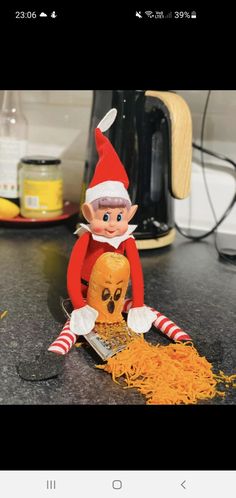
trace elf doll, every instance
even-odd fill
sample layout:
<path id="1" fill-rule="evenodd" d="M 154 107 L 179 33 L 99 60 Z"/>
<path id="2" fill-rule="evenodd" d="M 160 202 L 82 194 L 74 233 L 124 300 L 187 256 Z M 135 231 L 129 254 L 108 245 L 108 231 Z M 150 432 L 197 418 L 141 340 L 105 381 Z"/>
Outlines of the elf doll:
<path id="1" fill-rule="evenodd" d="M 82 206 L 82 214 L 89 224 L 82 224 L 78 231 L 80 236 L 72 251 L 68 267 L 67 278 L 68 293 L 74 309 L 63 335 L 67 334 L 68 346 L 64 343 L 67 352 L 72 346 L 79 335 L 87 335 L 94 327 L 98 312 L 86 303 L 86 298 L 91 271 L 98 257 L 107 252 L 115 252 L 126 256 L 130 264 L 132 291 L 132 306 L 128 313 L 127 324 L 135 333 L 144 333 L 149 331 L 156 317 L 153 311 L 144 305 L 144 285 L 142 268 L 133 233 L 137 225 L 129 225 L 130 221 L 136 212 L 138 205 L 132 205 L 128 192 L 129 180 L 124 167 L 108 138 L 101 132 L 107 130 L 116 117 L 116 110 L 112 109 L 99 124 L 95 131 L 96 146 L 99 158 L 94 175 L 86 191 L 85 202 Z M 55 341 L 48 350 L 60 353 Z"/>
<path id="2" fill-rule="evenodd" d="M 51 344 L 48 351 L 64 355 L 70 350 L 79 335 L 85 335 L 93 330 L 98 313 L 95 309 L 86 303 L 86 299 L 91 271 L 97 259 L 105 252 L 112 252 L 125 255 L 129 262 L 132 287 L 132 299 L 126 300 L 123 312 L 128 312 L 127 321 L 128 327 L 138 334 L 148 332 L 153 325 L 174 340 L 189 340 L 189 336 L 170 320 L 159 312 L 148 306 L 144 305 L 144 285 L 142 268 L 133 233 L 137 226 L 129 224 L 139 206 L 132 204 L 128 192 L 129 180 L 124 167 L 108 138 L 104 136 L 102 132 L 107 130 L 113 122 L 118 111 L 111 109 L 101 121 L 95 131 L 96 146 L 99 157 L 94 174 L 85 195 L 85 202 L 82 206 L 82 213 L 89 224 L 82 224 L 78 231 L 79 237 L 72 251 L 68 267 L 67 278 L 68 293 L 74 309 L 70 318 L 66 323 L 57 339 Z"/>

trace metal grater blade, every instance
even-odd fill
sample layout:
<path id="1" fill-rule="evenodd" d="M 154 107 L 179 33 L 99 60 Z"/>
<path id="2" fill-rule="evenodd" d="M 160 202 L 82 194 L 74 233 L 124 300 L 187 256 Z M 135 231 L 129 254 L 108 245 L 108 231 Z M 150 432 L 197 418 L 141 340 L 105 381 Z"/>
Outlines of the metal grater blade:
<path id="1" fill-rule="evenodd" d="M 110 341 L 102 339 L 98 333 L 98 332 L 92 331 L 84 336 L 83 336 L 90 345 L 103 361 L 105 361 L 124 349 L 127 345 L 126 343 L 116 346 L 112 345 Z M 71 303 L 70 299 L 65 299 L 61 297 L 60 300 L 61 306 L 66 317 L 70 319 L 71 307 Z"/>
<path id="2" fill-rule="evenodd" d="M 120 345 L 117 347 L 112 346 L 110 342 L 107 340 L 102 339 L 97 332 L 92 331 L 84 337 L 86 340 L 96 352 L 100 357 L 103 361 L 105 361 L 124 349 L 126 346 L 126 344 Z"/>

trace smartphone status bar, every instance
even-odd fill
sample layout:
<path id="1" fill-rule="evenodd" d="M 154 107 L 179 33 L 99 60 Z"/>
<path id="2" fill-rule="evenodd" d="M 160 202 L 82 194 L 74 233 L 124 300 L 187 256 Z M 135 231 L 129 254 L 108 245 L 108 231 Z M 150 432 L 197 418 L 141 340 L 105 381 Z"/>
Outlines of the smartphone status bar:
<path id="1" fill-rule="evenodd" d="M 197 19 L 197 12 L 196 10 L 188 11 L 173 11 L 161 10 L 159 11 L 145 10 L 141 11 L 137 10 L 135 12 L 135 16 L 140 19 L 154 19 L 158 20 L 173 19 L 178 20 L 176 19 L 188 20 Z"/>

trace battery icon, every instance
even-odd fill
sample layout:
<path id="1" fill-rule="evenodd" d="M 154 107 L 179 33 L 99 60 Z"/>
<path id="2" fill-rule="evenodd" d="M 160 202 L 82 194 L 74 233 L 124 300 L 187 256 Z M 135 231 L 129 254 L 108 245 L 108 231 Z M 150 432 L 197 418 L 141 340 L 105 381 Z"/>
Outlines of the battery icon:
<path id="1" fill-rule="evenodd" d="M 195 11 L 192 11 L 191 14 L 191 18 L 196 18 L 197 16 Z"/>

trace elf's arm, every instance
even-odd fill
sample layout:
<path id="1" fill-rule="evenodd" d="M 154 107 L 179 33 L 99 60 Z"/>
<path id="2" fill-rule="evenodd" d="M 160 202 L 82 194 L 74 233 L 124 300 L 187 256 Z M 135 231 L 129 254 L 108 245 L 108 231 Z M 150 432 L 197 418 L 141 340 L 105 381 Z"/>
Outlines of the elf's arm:
<path id="1" fill-rule="evenodd" d="M 70 258 L 67 273 L 67 285 L 68 293 L 74 308 L 75 309 L 81 308 L 85 305 L 81 290 L 81 273 L 88 247 L 90 235 L 89 232 L 86 232 L 78 239 L 73 248 Z"/>
<path id="2" fill-rule="evenodd" d="M 129 261 L 130 265 L 131 274 L 132 290 L 132 295 L 133 301 L 132 308 L 129 310 L 127 322 L 130 328 L 137 333 L 144 333 L 149 331 L 153 323 L 156 319 L 156 315 L 148 308 L 144 304 L 144 288 L 143 273 L 140 259 L 134 238 L 129 238 L 126 242 L 126 255 Z"/>
<path id="3" fill-rule="evenodd" d="M 85 305 L 81 290 L 81 271 L 85 260 L 89 242 L 90 234 L 87 232 L 81 236 L 76 243 L 72 251 L 68 267 L 67 276 L 67 283 L 68 293 L 73 305 L 74 309 L 71 315 L 70 322 L 70 330 L 77 335 L 85 335 L 93 329 L 98 312 L 88 305 Z"/>
<path id="4" fill-rule="evenodd" d="M 126 256 L 129 261 L 130 265 L 131 278 L 132 286 L 132 295 L 133 301 L 132 308 L 137 307 L 142 307 L 144 304 L 144 286 L 143 273 L 140 259 L 138 251 L 136 245 L 134 238 L 129 238 L 126 242 Z"/>

